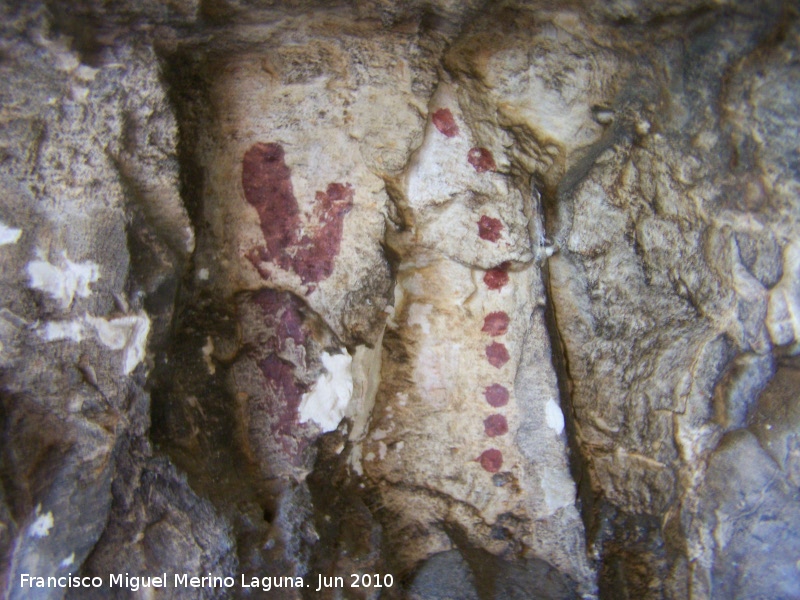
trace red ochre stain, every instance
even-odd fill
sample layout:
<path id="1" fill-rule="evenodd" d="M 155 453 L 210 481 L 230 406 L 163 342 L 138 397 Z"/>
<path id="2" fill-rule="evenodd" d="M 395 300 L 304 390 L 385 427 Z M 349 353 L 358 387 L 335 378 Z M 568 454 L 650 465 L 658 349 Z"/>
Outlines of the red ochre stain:
<path id="1" fill-rule="evenodd" d="M 296 296 L 287 292 L 280 292 L 268 288 L 257 291 L 252 297 L 253 301 L 261 310 L 263 314 L 263 321 L 267 328 L 273 331 L 273 335 L 264 342 L 264 346 L 275 352 L 281 352 L 286 346 L 286 340 L 291 339 L 295 347 L 304 343 L 306 337 L 303 328 L 303 315 L 302 310 L 305 303 Z"/>
<path id="2" fill-rule="evenodd" d="M 502 466 L 503 462 L 502 453 L 498 450 L 493 448 L 485 451 L 479 456 L 477 460 L 485 470 L 491 473 L 497 473 Z"/>
<path id="3" fill-rule="evenodd" d="M 256 143 L 243 155 L 242 184 L 246 200 L 256 209 L 266 245 L 248 254 L 248 258 L 265 278 L 269 272 L 261 269 L 261 262 L 272 262 L 282 269 L 295 271 L 304 283 L 317 282 L 331 275 L 335 258 L 339 254 L 344 217 L 352 207 L 354 191 L 350 184 L 330 183 L 326 190 L 316 192 L 312 218 L 306 226 L 308 232 L 301 235 L 302 223 L 297 201 L 294 195 L 290 168 L 285 164 L 283 147 L 276 143 Z"/>
<path id="4" fill-rule="evenodd" d="M 511 359 L 505 345 L 497 342 L 494 342 L 486 347 L 485 351 L 489 363 L 493 366 L 499 369 Z"/>
<path id="5" fill-rule="evenodd" d="M 469 150 L 467 158 L 469 164 L 473 166 L 478 173 L 496 170 L 496 164 L 490 150 L 482 147 L 474 147 Z"/>
<path id="6" fill-rule="evenodd" d="M 490 437 L 494 437 L 506 434 L 508 431 L 508 425 L 505 416 L 498 414 L 492 414 L 484 420 L 484 427 L 486 435 Z"/>
<path id="7" fill-rule="evenodd" d="M 290 454 L 298 454 L 290 458 L 300 460 L 299 453 L 305 443 L 299 434 L 298 408 L 307 387 L 295 374 L 296 365 L 283 357 L 305 343 L 306 335 L 303 326 L 303 301 L 293 294 L 269 289 L 263 289 L 253 294 L 252 301 L 261 311 L 265 334 L 260 343 L 258 350 L 261 358 L 256 362 L 263 376 L 264 395 L 252 401 L 251 411 L 262 411 L 268 415 L 269 428 L 274 440 Z"/>
<path id="8" fill-rule="evenodd" d="M 435 111 L 432 116 L 432 121 L 436 128 L 444 135 L 449 138 L 455 137 L 459 133 L 459 129 L 449 108 L 442 108 Z"/>
<path id="9" fill-rule="evenodd" d="M 484 393 L 487 403 L 493 407 L 498 408 L 507 405 L 509 400 L 509 390 L 500 384 L 493 384 L 490 386 L 486 387 Z"/>
<path id="10" fill-rule="evenodd" d="M 486 271 L 483 280 L 489 289 L 494 290 L 499 290 L 509 282 L 508 267 L 508 263 L 502 263 L 502 264 Z"/>
<path id="11" fill-rule="evenodd" d="M 503 224 L 499 219 L 493 218 L 483 214 L 478 222 L 478 234 L 480 238 L 492 242 L 497 242 L 501 237 L 501 233 L 503 229 Z"/>
<path id="12" fill-rule="evenodd" d="M 481 331 L 492 336 L 497 336 L 505 334 L 507 331 L 510 320 L 508 314 L 503 311 L 489 313 L 485 318 L 483 327 Z"/>
<path id="13" fill-rule="evenodd" d="M 297 425 L 297 411 L 305 389 L 295 378 L 295 366 L 274 354 L 270 354 L 258 363 L 265 379 L 267 403 L 267 409 L 275 418 L 271 424 L 272 435 L 293 436 Z"/>

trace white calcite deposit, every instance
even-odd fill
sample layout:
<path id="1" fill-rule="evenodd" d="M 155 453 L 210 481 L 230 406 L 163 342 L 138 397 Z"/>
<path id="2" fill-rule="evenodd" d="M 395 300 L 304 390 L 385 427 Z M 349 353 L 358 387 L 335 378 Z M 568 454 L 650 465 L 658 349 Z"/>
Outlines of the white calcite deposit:
<path id="1" fill-rule="evenodd" d="M 12 227 L 0 222 L 0 246 L 14 244 L 16 244 L 22 234 L 22 229 Z"/>
<path id="2" fill-rule="evenodd" d="M 110 350 L 117 351 L 122 350 L 122 372 L 128 376 L 145 358 L 147 341 L 150 325 L 150 321 L 145 312 L 137 315 L 131 315 L 109 319 L 86 315 L 82 319 L 67 321 L 53 321 L 45 323 L 40 329 L 40 336 L 47 341 L 69 340 L 75 342 L 80 342 L 86 338 L 95 338 L 104 346 Z"/>
<path id="3" fill-rule="evenodd" d="M 346 413 L 353 394 L 353 381 L 351 371 L 352 358 L 344 348 L 342 353 L 331 355 L 326 352 L 321 353 L 320 358 L 324 371 L 318 378 L 311 391 L 303 395 L 301 402 L 298 409 L 299 419 L 301 423 L 312 421 L 325 433 L 336 429 Z"/>
<path id="4" fill-rule="evenodd" d="M 44 260 L 31 261 L 26 267 L 26 271 L 29 277 L 30 286 L 47 294 L 57 301 L 63 310 L 69 308 L 75 297 L 86 298 L 92 294 L 91 284 L 98 281 L 100 277 L 99 265 L 93 261 L 74 262 L 68 259 L 64 252 L 56 265 Z"/>
<path id="5" fill-rule="evenodd" d="M 28 536 L 36 538 L 40 538 L 47 537 L 54 526 L 54 520 L 53 513 L 49 511 L 43 514 L 41 512 L 41 505 L 38 505 L 36 509 L 36 517 L 30 525 L 28 529 Z"/>

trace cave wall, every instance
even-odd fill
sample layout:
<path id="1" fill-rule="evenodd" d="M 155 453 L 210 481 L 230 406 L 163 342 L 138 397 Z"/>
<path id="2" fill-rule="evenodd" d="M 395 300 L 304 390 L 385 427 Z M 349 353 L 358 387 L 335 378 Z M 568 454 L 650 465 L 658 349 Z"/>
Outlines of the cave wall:
<path id="1" fill-rule="evenodd" d="M 800 453 L 796 358 L 800 336 L 799 16 L 792 2 L 441 2 L 212 0 L 161 2 L 2 2 L 0 158 L 0 344 L 0 516 L 3 594 L 8 598 L 131 597 L 132 590 L 22 589 L 19 574 L 148 575 L 170 572 L 266 577 L 392 573 L 396 585 L 382 590 L 275 589 L 278 598 L 800 598 Z M 155 598 L 260 597 L 258 589 L 152 589 Z"/>

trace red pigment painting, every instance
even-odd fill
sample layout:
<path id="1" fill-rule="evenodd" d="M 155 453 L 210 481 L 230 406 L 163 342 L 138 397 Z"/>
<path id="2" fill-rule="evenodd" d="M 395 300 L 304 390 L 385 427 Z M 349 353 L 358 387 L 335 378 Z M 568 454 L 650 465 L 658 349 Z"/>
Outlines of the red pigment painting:
<path id="1" fill-rule="evenodd" d="M 275 333 L 261 347 L 268 347 L 271 351 L 278 353 L 282 351 L 286 345 L 286 340 L 291 339 L 296 348 L 305 342 L 305 333 L 303 329 L 303 321 L 302 310 L 304 303 L 297 297 L 287 292 L 280 292 L 266 288 L 259 291 L 252 296 L 253 303 L 259 307 L 264 314 L 265 324 Z"/>
<path id="2" fill-rule="evenodd" d="M 504 344 L 494 342 L 485 348 L 486 355 L 488 361 L 493 367 L 500 368 L 510 360 L 510 356 Z"/>
<path id="3" fill-rule="evenodd" d="M 471 164 L 478 173 L 496 170 L 496 165 L 492 153 L 488 149 L 481 147 L 474 147 L 468 151 L 467 161 Z"/>
<path id="4" fill-rule="evenodd" d="M 354 190 L 350 184 L 330 183 L 325 191 L 316 192 L 313 214 L 304 225 L 293 190 L 290 168 L 285 164 L 283 147 L 276 143 L 257 143 L 246 152 L 243 159 L 242 184 L 246 200 L 257 210 L 265 244 L 247 256 L 265 277 L 270 274 L 261 268 L 263 262 L 272 262 L 282 269 L 295 271 L 304 283 L 317 282 L 330 276 L 333 270 L 334 259 L 339 254 L 344 217 L 352 209 Z"/>
<path id="5" fill-rule="evenodd" d="M 490 290 L 499 290 L 505 286 L 509 282 L 508 267 L 508 263 L 502 263 L 502 264 L 487 271 L 484 276 L 483 280 L 484 282 Z"/>
<path id="6" fill-rule="evenodd" d="M 263 289 L 252 295 L 252 302 L 260 309 L 262 322 L 268 334 L 263 337 L 258 351 L 261 356 L 257 363 L 263 376 L 264 395 L 250 400 L 250 410 L 265 413 L 273 441 L 281 445 L 293 464 L 301 464 L 302 449 L 307 445 L 307 440 L 298 434 L 298 407 L 307 388 L 295 375 L 296 365 L 283 357 L 294 349 L 302 346 L 306 340 L 301 309 L 305 304 L 296 296 L 286 292 L 279 292 L 269 289 Z M 251 414 L 251 419 L 259 420 L 257 416 Z"/>
<path id="7" fill-rule="evenodd" d="M 477 460 L 485 470 L 491 473 L 497 473 L 502 466 L 503 462 L 502 453 L 496 449 L 489 449 L 484 451 Z"/>
<path id="8" fill-rule="evenodd" d="M 444 135 L 449 138 L 455 137 L 459 133 L 459 129 L 449 108 L 442 108 L 435 111 L 432 116 L 432 121 L 436 128 Z"/>
<path id="9" fill-rule="evenodd" d="M 484 420 L 484 427 L 486 435 L 490 437 L 494 437 L 506 434 L 508 431 L 508 425 L 505 417 L 500 414 L 492 414 Z"/>
<path id="10" fill-rule="evenodd" d="M 509 400 L 509 390 L 500 384 L 493 384 L 485 388 L 484 393 L 485 398 L 488 404 L 496 408 L 502 407 L 508 404 Z"/>
<path id="11" fill-rule="evenodd" d="M 299 387 L 294 375 L 295 366 L 288 362 L 283 360 L 274 354 L 270 354 L 258 363 L 264 377 L 268 392 L 267 397 L 274 400 L 276 404 L 267 408 L 277 416 L 271 428 L 273 435 L 284 436 L 294 436 L 294 428 L 297 424 L 297 411 L 303 395 L 306 390 Z"/>
<path id="12" fill-rule="evenodd" d="M 505 334 L 507 331 L 510 319 L 507 313 L 503 311 L 489 313 L 485 318 L 483 327 L 481 331 L 492 336 L 497 336 Z"/>
<path id="13" fill-rule="evenodd" d="M 295 295 L 268 289 L 264 289 L 253 295 L 253 302 L 262 310 L 263 322 L 272 334 L 263 340 L 261 351 L 268 353 L 257 363 L 264 378 L 268 401 L 268 410 L 273 416 L 271 430 L 277 436 L 294 436 L 297 423 L 297 410 L 306 387 L 294 377 L 295 365 L 281 357 L 288 349 L 302 346 L 306 338 L 303 328 L 302 301 Z"/>
<path id="14" fill-rule="evenodd" d="M 478 234 L 481 239 L 496 243 L 500 239 L 503 228 L 502 222 L 498 219 L 490 217 L 483 214 L 478 222 Z"/>

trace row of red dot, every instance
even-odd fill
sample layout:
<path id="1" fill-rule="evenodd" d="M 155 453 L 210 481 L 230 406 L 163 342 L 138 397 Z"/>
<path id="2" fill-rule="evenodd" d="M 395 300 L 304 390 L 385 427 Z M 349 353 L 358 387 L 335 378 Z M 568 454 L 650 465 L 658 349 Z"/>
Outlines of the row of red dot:
<path id="1" fill-rule="evenodd" d="M 486 314 L 481 332 L 493 337 L 506 334 L 510 320 L 507 312 L 499 311 Z M 487 271 L 483 279 L 485 285 L 491 290 L 499 290 L 509 282 L 508 263 L 504 263 Z M 494 341 L 485 348 L 486 360 L 498 370 L 511 359 L 506 346 L 500 342 Z M 502 224 L 499 220 L 483 215 L 478 223 L 479 237 L 496 243 L 502 230 Z M 495 382 L 484 390 L 485 399 L 490 406 L 499 408 L 508 404 L 509 394 L 507 387 Z M 493 413 L 484 420 L 484 432 L 489 437 L 496 437 L 508 433 L 508 424 L 505 416 L 499 413 Z M 503 460 L 501 451 L 495 448 L 489 448 L 481 454 L 478 461 L 485 470 L 492 473 L 499 471 L 502 466 Z"/>
<path id="2" fill-rule="evenodd" d="M 482 147 L 472 147 L 467 154 L 467 162 L 479 173 L 496 170 L 496 164 L 490 150 Z M 434 112 L 431 118 L 434 125 L 445 137 L 451 138 L 459 135 L 459 129 L 449 108 L 441 108 Z M 493 337 L 503 335 L 507 332 L 509 317 L 507 313 L 500 311 L 490 313 L 485 317 L 482 331 Z M 478 222 L 478 234 L 480 238 L 495 243 L 499 241 L 503 227 L 502 222 L 498 219 L 483 215 Z M 500 290 L 509 282 L 508 263 L 504 263 L 485 272 L 483 281 L 490 290 Z M 490 407 L 499 408 L 506 405 L 509 399 L 509 390 L 501 384 L 495 383 L 484 389 L 485 398 Z M 498 370 L 509 361 L 510 357 L 507 349 L 504 344 L 494 341 L 485 350 L 487 361 Z M 493 413 L 484 420 L 484 431 L 488 437 L 496 437 L 508 433 L 508 425 L 505 416 L 499 413 Z M 502 466 L 503 460 L 501 451 L 495 448 L 491 448 L 484 451 L 477 460 L 486 471 L 496 474 Z"/>
<path id="3" fill-rule="evenodd" d="M 434 125 L 441 134 L 448 138 L 453 138 L 459 134 L 459 128 L 450 109 L 446 108 L 442 108 L 437 110 L 432 114 L 431 119 Z M 468 151 L 467 158 L 467 162 L 479 173 L 496 170 L 496 164 L 491 151 L 483 147 L 473 147 Z"/>

